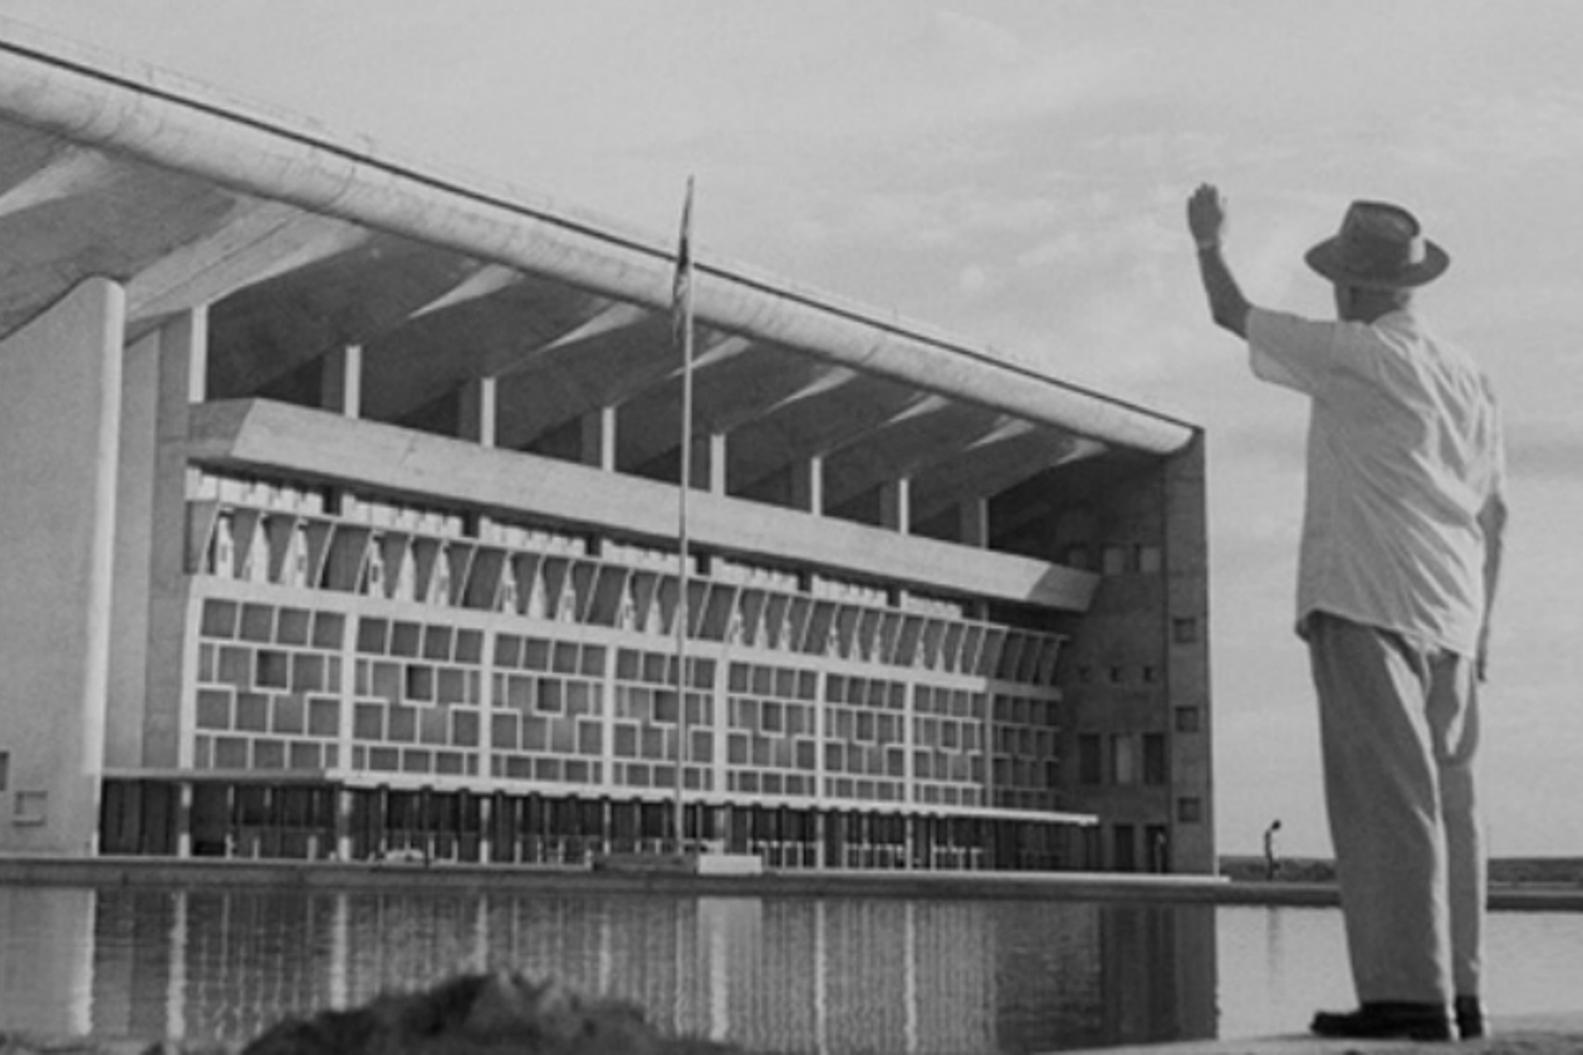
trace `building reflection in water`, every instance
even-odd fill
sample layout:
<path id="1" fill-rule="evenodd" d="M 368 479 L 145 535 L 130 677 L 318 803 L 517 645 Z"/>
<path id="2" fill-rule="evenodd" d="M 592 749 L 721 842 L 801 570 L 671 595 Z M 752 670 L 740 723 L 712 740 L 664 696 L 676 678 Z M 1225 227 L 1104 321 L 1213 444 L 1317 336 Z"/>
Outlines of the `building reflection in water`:
<path id="1" fill-rule="evenodd" d="M 35 936 L 50 962 L 0 976 L 0 1007 L 35 995 L 56 1003 L 53 1021 L 29 1025 L 68 1032 L 239 1042 L 283 1017 L 361 1003 L 383 991 L 423 987 L 452 972 L 506 968 L 635 1001 L 656 1025 L 762 1050 L 843 1055 L 850 1052 L 1011 1053 L 1213 1036 L 1215 1028 L 1216 949 L 1214 908 L 1049 901 L 997 901 L 414 893 L 402 894 L 231 891 L 34 890 L 29 901 L 53 908 L 31 911 L 13 888 L 0 901 L 23 925 L 54 932 Z"/>

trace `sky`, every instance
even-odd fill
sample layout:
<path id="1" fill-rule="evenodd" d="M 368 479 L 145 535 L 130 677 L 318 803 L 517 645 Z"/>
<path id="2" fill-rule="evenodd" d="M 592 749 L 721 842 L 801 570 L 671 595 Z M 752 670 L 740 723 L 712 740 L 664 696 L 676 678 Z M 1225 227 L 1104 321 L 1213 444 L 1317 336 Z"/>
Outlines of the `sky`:
<path id="1" fill-rule="evenodd" d="M 1453 259 L 1449 273 L 1419 296 L 1433 329 L 1470 349 L 1493 380 L 1506 418 L 1512 516 L 1483 706 L 1483 794 L 1494 855 L 1583 854 L 1583 602 L 1583 359 L 1576 350 L 1583 305 L 1583 3 L 1450 0 L 679 0 L 0 0 L 0 15 L 204 82 L 239 100 L 302 115 L 408 158 L 426 159 L 660 235 L 675 230 L 686 177 L 696 176 L 695 239 L 699 254 L 742 263 L 1040 363 L 1053 374 L 1191 421 L 1207 428 L 1216 811 L 1221 852 L 1257 852 L 1265 825 L 1279 817 L 1283 853 L 1329 854 L 1318 770 L 1317 721 L 1303 648 L 1291 631 L 1307 408 L 1302 398 L 1253 380 L 1241 344 L 1209 324 L 1183 219 L 1185 197 L 1202 180 L 1218 183 L 1230 203 L 1227 257 L 1252 302 L 1321 317 L 1332 313 L 1329 289 L 1300 262 L 1304 249 L 1334 232 L 1350 199 L 1387 199 L 1409 206 Z"/>

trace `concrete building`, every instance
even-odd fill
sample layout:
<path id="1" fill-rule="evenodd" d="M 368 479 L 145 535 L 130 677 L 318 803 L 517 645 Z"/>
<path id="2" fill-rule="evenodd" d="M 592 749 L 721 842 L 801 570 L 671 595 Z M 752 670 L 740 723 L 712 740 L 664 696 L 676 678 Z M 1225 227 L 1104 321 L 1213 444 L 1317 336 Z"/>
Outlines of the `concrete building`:
<path id="1" fill-rule="evenodd" d="M 0 23 L 0 851 L 364 858 L 402 852 L 485 862 L 575 861 L 593 852 L 654 848 L 667 838 L 679 743 L 684 746 L 688 837 L 763 856 L 771 867 L 1089 868 L 1213 871 L 1203 446 L 1194 426 L 1064 382 L 1036 366 L 704 254 L 696 260 L 695 442 L 681 452 L 681 361 L 670 337 L 674 244 L 224 99 L 207 89 Z M 682 575 L 677 532 L 682 457 L 690 457 L 689 564 Z M 686 685 L 679 693 L 673 617 L 688 611 Z"/>

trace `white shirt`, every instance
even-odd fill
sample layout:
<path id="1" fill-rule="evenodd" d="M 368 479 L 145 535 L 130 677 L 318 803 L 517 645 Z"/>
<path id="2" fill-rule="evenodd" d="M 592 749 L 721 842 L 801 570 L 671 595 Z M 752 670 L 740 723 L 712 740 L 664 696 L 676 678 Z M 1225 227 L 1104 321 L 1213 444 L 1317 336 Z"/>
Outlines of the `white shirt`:
<path id="1" fill-rule="evenodd" d="M 1485 609 L 1484 578 L 1485 540 L 1478 515 L 1503 486 L 1504 458 L 1498 409 L 1488 381 L 1463 351 L 1434 337 L 1407 311 L 1392 312 L 1372 323 L 1311 321 L 1283 313 L 1252 309 L 1247 326 L 1251 368 L 1257 377 L 1307 394 L 1312 400 L 1307 452 L 1307 494 L 1299 564 L 1298 625 L 1300 633 L 1310 612 L 1321 611 L 1400 633 L 1415 643 L 1474 656 Z"/>

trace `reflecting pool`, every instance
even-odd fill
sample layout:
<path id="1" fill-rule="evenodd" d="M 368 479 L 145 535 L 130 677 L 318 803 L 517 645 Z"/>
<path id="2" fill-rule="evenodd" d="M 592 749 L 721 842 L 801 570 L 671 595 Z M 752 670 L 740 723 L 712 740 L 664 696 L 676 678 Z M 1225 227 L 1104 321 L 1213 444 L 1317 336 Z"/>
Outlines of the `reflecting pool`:
<path id="1" fill-rule="evenodd" d="M 634 1001 L 660 1027 L 780 1052 L 994 1055 L 1211 1036 L 1246 1036 L 1299 1030 L 1315 1007 L 1349 1004 L 1340 919 L 1334 910 L 1148 905 L 1045 900 L 1005 901 L 856 898 L 745 898 L 480 892 L 338 893 L 315 891 L 90 889 L 0 886 L 0 1029 L 235 1042 L 251 1037 L 284 1015 L 361 1003 L 383 990 L 424 987 L 451 973 L 502 967 Z M 1583 914 L 1492 916 L 1490 1000 L 1499 1013 L 1575 1010 L 1574 979 L 1583 976 Z"/>
<path id="2" fill-rule="evenodd" d="M 1012 1053 L 1211 1034 L 1214 1028 L 1215 910 L 1045 901 L 1019 902 L 454 893 L 411 894 L 0 887 L 0 1024 L 33 1030 L 235 1041 L 250 1037 L 283 1015 L 360 1003 L 385 989 L 427 986 L 448 973 L 507 966 L 533 977 L 552 976 L 580 991 L 627 997 L 663 1028 L 784 1052 Z"/>

